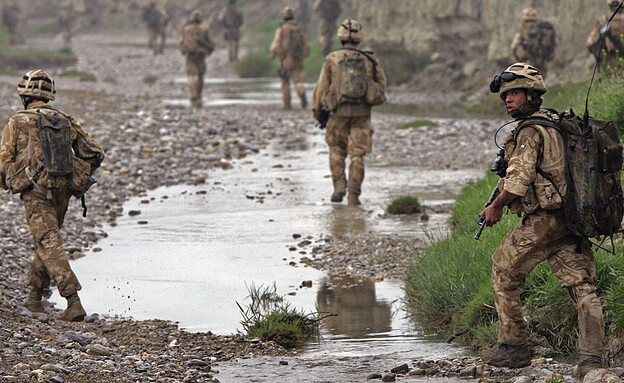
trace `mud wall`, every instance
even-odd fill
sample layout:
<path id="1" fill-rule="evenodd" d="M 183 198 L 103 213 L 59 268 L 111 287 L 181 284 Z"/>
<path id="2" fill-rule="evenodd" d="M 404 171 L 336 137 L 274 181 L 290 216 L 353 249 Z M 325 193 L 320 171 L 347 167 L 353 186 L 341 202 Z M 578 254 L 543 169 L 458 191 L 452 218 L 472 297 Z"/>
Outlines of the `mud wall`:
<path id="1" fill-rule="evenodd" d="M 604 1 L 570 0 L 531 0 L 522 2 L 509 0 L 353 0 L 359 18 L 364 23 L 369 37 L 383 40 L 402 41 L 408 49 L 430 54 L 435 63 L 442 63 L 456 72 L 460 70 L 465 78 L 477 73 L 481 67 L 488 66 L 492 68 L 511 63 L 513 59 L 510 50 L 510 44 L 520 22 L 522 9 L 531 5 L 538 10 L 540 17 L 554 23 L 558 37 L 558 46 L 555 59 L 549 66 L 550 80 L 564 81 L 569 72 L 574 76 L 587 76 L 587 66 L 594 62 L 584 46 L 590 30 L 600 16 L 610 11 Z"/>

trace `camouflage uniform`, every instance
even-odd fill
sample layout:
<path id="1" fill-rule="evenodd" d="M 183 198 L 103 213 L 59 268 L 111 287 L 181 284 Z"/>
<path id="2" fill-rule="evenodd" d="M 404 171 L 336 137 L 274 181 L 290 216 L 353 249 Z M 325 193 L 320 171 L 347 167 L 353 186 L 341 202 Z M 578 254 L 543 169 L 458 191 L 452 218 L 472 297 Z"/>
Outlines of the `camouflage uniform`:
<path id="1" fill-rule="evenodd" d="M 309 3 L 309 0 L 299 0 L 296 12 L 296 20 L 306 35 L 307 35 L 308 31 L 308 27 L 311 19 L 311 11 Z"/>
<path id="2" fill-rule="evenodd" d="M 300 28 L 294 20 L 294 15 L 285 21 L 278 28 L 275 33 L 274 39 L 270 47 L 271 58 L 279 57 L 281 61 L 280 74 L 284 108 L 291 109 L 290 80 L 291 78 L 295 84 L 296 92 L 300 98 L 303 109 L 307 106 L 307 101 L 303 82 L 304 80 L 304 60 L 309 54 L 309 47 L 304 34 L 304 43 L 305 47 L 303 56 L 294 56 L 288 49 L 286 36 L 290 35 L 291 30 Z"/>
<path id="3" fill-rule="evenodd" d="M 154 2 L 150 2 L 143 10 L 143 20 L 147 26 L 149 34 L 149 45 L 153 50 L 154 54 L 159 54 L 163 53 L 166 37 L 166 27 L 170 19 L 162 7 L 157 6 Z M 160 39 L 160 43 L 158 43 L 158 39 Z"/>
<path id="4" fill-rule="evenodd" d="M 58 15 L 58 22 L 61 27 L 63 40 L 66 47 L 70 47 L 73 34 L 72 31 L 77 15 L 73 0 L 64 0 L 59 10 Z"/>
<path id="5" fill-rule="evenodd" d="M 330 53 L 332 49 L 333 37 L 336 30 L 336 23 L 342 11 L 342 10 L 339 0 L 316 0 L 313 8 L 321 17 L 318 28 L 319 38 L 323 48 L 323 53 L 325 56 Z"/>
<path id="6" fill-rule="evenodd" d="M 529 63 L 539 68 L 544 78 L 546 77 L 547 69 L 547 60 L 545 57 L 530 55 L 528 51 L 524 47 L 528 38 L 528 32 L 538 20 L 524 20 L 518 30 L 512 42 L 511 49 L 516 60 Z"/>
<path id="7" fill-rule="evenodd" d="M 370 119 L 372 106 L 365 101 L 359 102 L 349 102 L 342 100 L 339 94 L 340 72 L 341 62 L 347 57 L 351 57 L 357 53 L 351 49 L 357 49 L 358 45 L 353 43 L 345 43 L 343 48 L 329 54 L 326 58 L 313 94 L 312 107 L 315 118 L 318 120 L 322 109 L 331 111 L 330 119 L 327 124 L 326 139 L 330 152 L 329 156 L 330 168 L 335 191 L 332 197 L 332 202 L 341 202 L 348 183 L 349 204 L 359 204 L 359 197 L 364 176 L 364 155 L 371 152 L 373 131 L 370 124 Z M 385 74 L 373 52 L 367 52 L 375 62 L 377 74 L 377 83 L 381 84 L 385 92 L 386 80 Z M 369 89 L 374 81 L 373 76 L 374 71 L 373 64 L 369 59 L 365 59 L 367 83 Z M 348 154 L 350 158 L 349 173 L 349 179 L 347 184 L 345 173 L 345 161 Z M 342 194 L 338 199 L 337 194 Z"/>
<path id="8" fill-rule="evenodd" d="M 564 144 L 561 135 L 553 129 L 534 124 L 521 129 L 515 138 L 510 135 L 505 142 L 506 158 L 509 164 L 506 177 L 502 179 L 498 188 L 518 196 L 509 206 L 512 213 L 524 213 L 521 222 L 508 233 L 493 255 L 492 288 L 500 323 L 498 342 L 507 345 L 520 346 L 526 344 L 527 334 L 522 312 L 520 297 L 527 276 L 533 268 L 543 261 L 547 260 L 553 272 L 567 291 L 574 306 L 578 311 L 579 347 L 582 355 L 602 356 L 604 329 L 601 303 L 595 292 L 596 275 L 593 255 L 589 241 L 571 233 L 567 227 L 561 206 L 562 201 L 552 182 L 563 195 L 567 189 L 565 174 Z M 550 177 L 551 182 L 537 172 L 538 167 Z M 538 111 L 532 116 L 549 115 L 544 111 Z"/>
<path id="9" fill-rule="evenodd" d="M 240 38 L 240 28 L 243 23 L 243 16 L 241 8 L 236 5 L 232 0 L 221 12 L 218 17 L 219 22 L 225 29 L 224 34 L 224 38 L 228 43 L 229 61 L 232 62 L 237 60 L 238 56 L 238 46 Z"/>
<path id="10" fill-rule="evenodd" d="M 622 72 L 623 65 L 620 61 L 624 54 L 623 35 L 624 37 L 624 15 L 620 11 L 611 22 L 611 27 L 609 32 L 603 35 L 600 30 L 607 24 L 608 16 L 604 16 L 598 20 L 587 39 L 586 46 L 588 50 L 592 53 L 597 61 L 602 56 L 600 68 L 603 73 L 608 76 L 615 76 Z M 606 51 L 606 58 L 604 58 L 605 54 L 600 52 L 601 48 Z"/>
<path id="11" fill-rule="evenodd" d="M 14 45 L 18 43 L 18 27 L 21 21 L 21 11 L 17 3 L 11 3 L 3 6 L 2 11 L 2 19 L 3 23 L 7 28 L 10 35 L 10 45 Z"/>
<path id="12" fill-rule="evenodd" d="M 60 231 L 72 192 L 66 185 L 61 182 L 52 187 L 50 183 L 43 182 L 43 175 L 33 187 L 22 192 L 20 196 L 24 203 L 26 219 L 30 227 L 35 243 L 36 248 L 29 275 L 29 285 L 33 288 L 40 290 L 49 287 L 51 278 L 55 281 L 61 296 L 68 297 L 81 289 L 81 285 L 71 269 L 64 249 Z M 0 178 L 4 179 L 6 169 L 8 164 L 25 155 L 28 145 L 29 135 L 36 134 L 37 129 L 36 116 L 30 114 L 18 113 L 10 118 L 3 131 L 0 149 Z M 96 168 L 104 157 L 104 152 L 82 128 L 75 119 L 70 117 L 72 145 L 76 155 L 90 163 L 95 158 Z M 28 110 L 39 110 L 44 114 L 55 110 L 42 101 L 35 101 L 28 106 Z M 88 146 L 81 145 L 82 140 L 89 142 Z"/>
<path id="13" fill-rule="evenodd" d="M 189 78 L 189 87 L 191 95 L 191 102 L 192 106 L 198 108 L 202 106 L 202 92 L 204 80 L 203 80 L 206 68 L 205 63 L 205 59 L 213 50 L 215 45 L 210 33 L 209 25 L 202 21 L 202 15 L 200 11 L 194 11 L 191 17 L 191 22 L 183 27 L 180 33 L 180 37 L 179 46 L 182 53 L 186 58 L 186 71 Z"/>

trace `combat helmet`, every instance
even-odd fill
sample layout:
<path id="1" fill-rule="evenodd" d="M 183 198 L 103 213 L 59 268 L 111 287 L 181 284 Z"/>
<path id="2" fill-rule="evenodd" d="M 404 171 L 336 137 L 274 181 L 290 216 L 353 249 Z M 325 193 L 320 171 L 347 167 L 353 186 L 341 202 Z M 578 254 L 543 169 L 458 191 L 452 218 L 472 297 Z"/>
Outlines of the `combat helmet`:
<path id="1" fill-rule="evenodd" d="M 522 17 L 523 21 L 533 21 L 537 20 L 538 16 L 538 15 L 537 11 L 533 8 L 531 7 L 527 7 L 529 8 L 525 8 L 522 12 Z"/>
<path id="2" fill-rule="evenodd" d="M 337 39 L 340 41 L 347 41 L 351 40 L 355 43 L 359 43 L 363 40 L 363 35 L 362 26 L 360 22 L 354 19 L 345 19 L 341 24 L 338 29 L 337 34 Z"/>
<path id="3" fill-rule="evenodd" d="M 198 24 L 202 22 L 203 18 L 203 13 L 201 10 L 197 9 L 191 13 L 190 18 L 189 18 L 191 22 L 198 23 Z"/>
<path id="4" fill-rule="evenodd" d="M 284 20 L 290 20 L 295 18 L 295 13 L 294 8 L 290 6 L 285 6 L 282 12 L 282 16 Z"/>
<path id="5" fill-rule="evenodd" d="M 507 92 L 513 89 L 524 89 L 530 91 L 534 91 L 540 95 L 545 94 L 547 90 L 543 77 L 537 68 L 527 63 L 518 62 L 513 64 L 507 68 L 501 74 L 496 76 L 490 85 L 490 90 L 494 93 L 500 92 L 500 96 L 504 101 Z"/>
<path id="6" fill-rule="evenodd" d="M 18 95 L 23 96 L 27 96 L 39 99 L 51 101 L 55 100 L 55 94 L 56 92 L 54 79 L 48 74 L 45 71 L 37 69 L 38 70 L 31 70 L 24 75 L 18 84 L 17 91 Z"/>
<path id="7" fill-rule="evenodd" d="M 617 7 L 619 5 L 620 1 L 616 0 L 606 0 L 607 5 L 610 7 Z"/>

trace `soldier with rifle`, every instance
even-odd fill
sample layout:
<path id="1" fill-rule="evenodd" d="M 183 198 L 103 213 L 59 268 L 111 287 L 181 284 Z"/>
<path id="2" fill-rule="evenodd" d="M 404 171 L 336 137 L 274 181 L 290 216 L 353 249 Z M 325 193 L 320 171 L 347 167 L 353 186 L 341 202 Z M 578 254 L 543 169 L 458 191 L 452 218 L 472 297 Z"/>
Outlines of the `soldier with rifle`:
<path id="1" fill-rule="evenodd" d="M 616 76 L 622 72 L 623 66 L 621 60 L 624 55 L 624 44 L 622 40 L 624 33 L 624 15 L 621 8 L 616 13 L 612 20 L 608 21 L 608 16 L 604 16 L 600 18 L 593 28 L 587 40 L 586 44 L 587 48 L 594 56 L 599 65 L 600 70 L 608 77 Z M 615 12 L 621 1 L 613 0 L 607 0 L 607 4 L 610 8 L 611 12 Z"/>

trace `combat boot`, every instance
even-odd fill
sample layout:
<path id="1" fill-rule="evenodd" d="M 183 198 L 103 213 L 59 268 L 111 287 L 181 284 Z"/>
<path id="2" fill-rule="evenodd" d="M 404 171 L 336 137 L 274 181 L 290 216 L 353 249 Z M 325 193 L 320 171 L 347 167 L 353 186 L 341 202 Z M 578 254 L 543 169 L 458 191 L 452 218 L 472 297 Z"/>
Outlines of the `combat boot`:
<path id="1" fill-rule="evenodd" d="M 36 287 L 31 287 L 29 294 L 26 300 L 26 308 L 33 313 L 38 312 L 44 312 L 44 308 L 42 304 L 43 289 L 35 288 Z"/>
<path id="2" fill-rule="evenodd" d="M 76 292 L 66 297 L 67 301 L 67 307 L 65 311 L 58 318 L 65 321 L 82 321 L 86 315 L 86 313 Z"/>
<path id="3" fill-rule="evenodd" d="M 582 380 L 585 376 L 590 370 L 595 369 L 603 368 L 602 362 L 602 358 L 597 356 L 587 355 L 581 355 L 576 371 L 575 376 L 581 380 Z"/>
<path id="4" fill-rule="evenodd" d="M 306 109 L 308 104 L 307 101 L 306 93 L 304 92 L 300 94 L 301 104 L 302 108 L 305 109 Z"/>
<path id="5" fill-rule="evenodd" d="M 331 196 L 331 202 L 342 202 L 343 198 L 346 194 L 346 180 L 342 179 L 340 179 L 334 182 L 334 191 L 332 195 Z"/>
<path id="6" fill-rule="evenodd" d="M 487 364 L 499 367 L 518 368 L 528 366 L 531 364 L 531 352 L 526 345 L 512 345 L 500 344 L 484 355 L 483 359 Z"/>
<path id="7" fill-rule="evenodd" d="M 360 200 L 359 199 L 359 195 L 353 193 L 349 193 L 348 198 L 348 205 L 351 206 L 356 206 L 361 204 Z"/>

